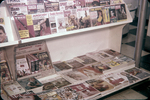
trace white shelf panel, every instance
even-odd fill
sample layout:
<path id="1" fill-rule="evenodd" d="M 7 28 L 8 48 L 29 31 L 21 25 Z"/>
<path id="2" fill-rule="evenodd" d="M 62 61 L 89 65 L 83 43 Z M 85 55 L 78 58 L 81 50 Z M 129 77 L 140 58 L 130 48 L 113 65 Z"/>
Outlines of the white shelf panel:
<path id="1" fill-rule="evenodd" d="M 3 47 L 11 46 L 19 44 L 19 41 L 12 41 L 8 42 L 0 43 L 0 48 Z"/>

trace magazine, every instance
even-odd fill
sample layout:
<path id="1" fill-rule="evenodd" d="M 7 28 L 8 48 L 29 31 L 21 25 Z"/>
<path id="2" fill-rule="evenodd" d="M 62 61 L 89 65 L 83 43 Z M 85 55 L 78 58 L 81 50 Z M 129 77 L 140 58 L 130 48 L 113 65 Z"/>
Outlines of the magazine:
<path id="1" fill-rule="evenodd" d="M 78 9 L 85 7 L 86 7 L 85 0 L 75 0 L 75 8 Z"/>
<path id="2" fill-rule="evenodd" d="M 7 4 L 16 4 L 23 3 L 27 4 L 27 0 L 6 0 Z"/>
<path id="3" fill-rule="evenodd" d="M 100 6 L 103 6 L 110 5 L 110 0 L 100 0 Z"/>
<path id="4" fill-rule="evenodd" d="M 111 5 L 118 4 L 122 3 L 122 0 L 110 0 L 110 3 Z"/>
<path id="5" fill-rule="evenodd" d="M 84 66 L 86 67 L 78 68 L 77 70 L 85 75 L 90 78 L 93 78 L 97 76 L 102 74 L 103 73 L 98 70 L 93 68 L 94 67 L 88 66 Z"/>
<path id="6" fill-rule="evenodd" d="M 44 4 L 42 3 L 38 3 L 37 6 L 37 13 L 41 13 L 45 12 Z"/>
<path id="7" fill-rule="evenodd" d="M 26 55 L 27 60 L 30 68 L 31 73 L 34 74 L 35 74 L 35 68 L 36 66 L 35 61 L 30 55 Z M 18 76 L 22 77 L 23 76 L 22 73 L 18 72 Z"/>
<path id="8" fill-rule="evenodd" d="M 3 48 L 0 48 L 0 63 L 6 62 L 5 56 L 5 52 Z"/>
<path id="9" fill-rule="evenodd" d="M 115 6 L 110 6 L 109 12 L 110 18 L 110 23 L 118 22 L 117 21 L 117 17 L 115 9 Z"/>
<path id="10" fill-rule="evenodd" d="M 86 55 L 81 55 L 83 56 L 78 56 L 74 59 L 80 62 L 81 63 L 85 64 L 89 64 L 97 62 L 97 61 L 90 57 Z"/>
<path id="11" fill-rule="evenodd" d="M 104 11 L 103 15 L 104 19 L 104 24 L 109 24 L 110 22 L 110 16 L 109 9 L 110 11 L 110 6 L 105 6 L 107 7 L 104 7 L 103 13 Z"/>
<path id="12" fill-rule="evenodd" d="M 150 76 L 150 73 L 148 73 L 142 70 L 135 67 L 127 70 L 124 71 L 139 78 L 142 79 L 146 78 Z"/>
<path id="13" fill-rule="evenodd" d="M 45 12 L 59 11 L 59 0 L 44 0 L 45 8 Z"/>
<path id="14" fill-rule="evenodd" d="M 4 63 L 0 63 L 0 66 L 1 70 L 0 68 L 1 72 L 1 84 L 8 82 L 12 79 L 11 76 L 9 68 L 7 62 L 2 62 Z"/>
<path id="15" fill-rule="evenodd" d="M 23 15 L 18 15 L 20 16 L 14 16 L 14 18 L 17 28 L 19 32 L 20 38 L 23 39 L 33 37 L 35 37 L 34 30 L 33 26 L 32 17 L 31 15 L 25 15 L 27 16 Z"/>
<path id="16" fill-rule="evenodd" d="M 79 29 L 90 27 L 91 27 L 91 23 L 90 18 L 89 8 L 79 8 L 81 9 L 77 9 L 77 13 L 78 23 L 79 27 L 78 25 Z"/>
<path id="17" fill-rule="evenodd" d="M 7 24 L 5 20 L 7 19 L 0 17 L 0 21 L 1 19 L 0 24 L 0 29 L 1 33 L 0 38 L 0 43 L 8 42 L 9 40 L 8 39 L 8 35 L 7 37 L 8 34 L 6 28 L 7 28 L 6 25 Z"/>
<path id="18" fill-rule="evenodd" d="M 78 25 L 77 14 L 76 9 L 72 9 L 74 10 L 64 10 L 64 17 L 67 18 L 68 21 L 66 26 L 66 30 L 69 31 L 78 29 Z"/>
<path id="19" fill-rule="evenodd" d="M 59 3 L 60 11 L 66 10 L 75 9 L 75 0 L 59 0 Z"/>
<path id="20" fill-rule="evenodd" d="M 108 53 L 110 55 L 115 56 L 119 56 L 121 54 L 118 52 L 110 49 L 108 50 L 104 50 L 104 52 Z"/>
<path id="21" fill-rule="evenodd" d="M 84 83 L 73 85 L 70 86 L 72 89 L 76 91 L 79 95 L 79 100 L 80 100 L 83 99 L 81 100 L 88 99 L 89 99 L 96 96 L 96 95 L 100 95 L 100 92 L 88 84 L 84 82 Z"/>
<path id="22" fill-rule="evenodd" d="M 117 5 L 115 6 L 117 18 L 117 21 L 126 20 L 127 18 L 127 16 L 125 4 L 120 4 L 122 5 Z"/>
<path id="23" fill-rule="evenodd" d="M 16 81 L 14 82 L 10 82 L 6 84 L 3 85 L 4 90 L 6 91 L 9 96 L 10 96 L 18 94 L 25 92 L 25 89 Z"/>
<path id="24" fill-rule="evenodd" d="M 89 10 L 90 14 L 90 18 L 91 20 L 92 26 L 97 26 L 105 24 L 104 23 L 104 15 L 103 17 L 104 11 L 103 12 L 104 8 L 105 7 L 95 7 L 97 8 L 92 8 Z"/>
<path id="25" fill-rule="evenodd" d="M 68 64 L 74 69 L 80 68 L 84 66 L 85 65 L 79 62 L 74 59 L 69 60 L 65 61 L 67 64 Z"/>
<path id="26" fill-rule="evenodd" d="M 39 14 L 32 14 L 33 25 L 35 34 L 35 36 L 42 36 L 51 34 L 49 22 L 48 13 L 41 13 Z"/>
<path id="27" fill-rule="evenodd" d="M 25 92 L 18 94 L 10 96 L 11 100 L 43 100 L 37 96 L 33 91 L 28 91 L 26 92 Z"/>
<path id="28" fill-rule="evenodd" d="M 87 7 L 91 7 L 100 6 L 100 0 L 85 0 L 86 6 Z"/>
<path id="29" fill-rule="evenodd" d="M 37 5 L 35 4 L 31 4 L 33 5 L 27 5 L 28 10 L 28 14 L 33 14 L 37 13 Z"/>
<path id="30" fill-rule="evenodd" d="M 24 58 L 17 58 L 16 61 L 16 67 L 17 73 L 17 77 L 21 77 L 26 76 L 31 74 L 30 67 L 28 65 L 27 60 L 24 56 Z"/>

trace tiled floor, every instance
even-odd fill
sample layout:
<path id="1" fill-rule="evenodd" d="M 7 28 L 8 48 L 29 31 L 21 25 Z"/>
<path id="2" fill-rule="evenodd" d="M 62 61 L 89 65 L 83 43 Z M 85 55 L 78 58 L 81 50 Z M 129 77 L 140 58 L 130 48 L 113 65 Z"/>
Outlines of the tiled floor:
<path id="1" fill-rule="evenodd" d="M 150 95 L 150 81 L 146 81 L 140 84 L 136 84 L 138 85 L 133 87 L 134 88 L 127 87 L 129 88 L 124 89 L 112 94 L 107 96 L 101 99 L 107 100 L 109 99 L 113 100 L 112 99 L 116 100 L 120 99 L 122 100 L 127 99 L 138 100 L 136 99 L 140 100 L 138 99 L 146 100 L 146 99 L 148 100 Z M 122 40 L 121 53 L 129 57 L 134 58 L 135 44 L 136 36 L 137 24 L 138 20 L 136 19 L 131 23 L 130 23 L 129 27 L 129 31 L 126 35 L 122 37 Z M 140 68 L 141 67 L 145 69 L 150 71 L 150 49 L 149 51 L 144 49 L 143 47 L 141 60 L 140 64 Z M 147 32 L 147 24 L 145 27 L 145 32 Z M 147 44 L 150 44 L 150 41 L 148 41 L 149 43 Z M 149 36 L 148 38 L 150 38 Z"/>

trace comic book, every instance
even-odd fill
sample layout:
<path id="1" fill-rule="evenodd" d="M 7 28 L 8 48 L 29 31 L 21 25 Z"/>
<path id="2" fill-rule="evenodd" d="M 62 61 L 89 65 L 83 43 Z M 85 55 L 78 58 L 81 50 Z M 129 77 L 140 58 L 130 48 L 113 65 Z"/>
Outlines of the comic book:
<path id="1" fill-rule="evenodd" d="M 25 92 L 18 94 L 10 96 L 11 100 L 43 100 L 39 97 L 37 97 L 39 96 L 32 91 L 28 91 L 26 92 Z"/>
<path id="2" fill-rule="evenodd" d="M 16 58 L 16 67 L 17 73 L 17 77 L 21 77 L 26 76 L 31 74 L 31 71 L 29 66 L 28 65 L 27 59 L 25 57 L 23 58 Z"/>
<path id="3" fill-rule="evenodd" d="M 103 6 L 110 5 L 110 0 L 100 0 L 100 6 Z"/>
<path id="4" fill-rule="evenodd" d="M 81 8 L 77 9 L 77 11 L 78 25 L 79 29 L 90 27 L 91 27 L 91 23 L 90 18 L 89 8 Z"/>
<path id="5" fill-rule="evenodd" d="M 59 0 L 59 3 L 60 11 L 66 10 L 75 9 L 75 0 Z"/>
<path id="6" fill-rule="evenodd" d="M 113 5 L 122 3 L 122 0 L 110 0 L 110 4 Z"/>
<path id="7" fill-rule="evenodd" d="M 74 59 L 80 62 L 81 63 L 85 64 L 89 64 L 97 62 L 97 61 L 90 57 L 86 55 L 81 55 L 83 56 L 78 56 Z"/>
<path id="8" fill-rule="evenodd" d="M 45 13 L 46 12 L 59 11 L 59 0 L 44 0 L 45 9 Z"/>
<path id="9" fill-rule="evenodd" d="M 141 79 L 142 79 L 146 78 L 150 76 L 150 73 L 147 72 L 138 68 L 134 67 L 135 68 L 131 68 L 124 71 L 126 72 Z"/>
<path id="10" fill-rule="evenodd" d="M 100 6 L 100 0 L 85 0 L 86 6 L 87 7 L 91 7 Z"/>
<path id="11" fill-rule="evenodd" d="M 9 6 L 9 8 L 11 12 L 11 13 L 13 16 L 22 15 L 27 15 L 28 14 L 28 10 L 26 5 L 22 4 L 23 5 L 13 5 Z"/>
<path id="12" fill-rule="evenodd" d="M 0 66 L 1 70 L 0 68 L 1 72 L 1 82 L 2 84 L 8 82 L 12 79 L 11 77 L 10 70 L 8 66 L 7 62 L 2 62 L 4 63 L 0 63 Z"/>
<path id="13" fill-rule="evenodd" d="M 9 96 L 15 95 L 18 94 L 25 92 L 25 89 L 16 81 L 14 82 L 10 82 L 6 84 L 3 85 L 3 88 Z"/>
<path id="14" fill-rule="evenodd" d="M 84 83 L 73 85 L 69 86 L 79 94 L 79 98 L 80 100 L 89 99 L 98 95 L 100 95 L 100 92 L 99 91 L 88 84 L 84 82 Z"/>
<path id="15" fill-rule="evenodd" d="M 96 8 L 91 8 L 89 9 L 91 22 L 92 24 L 92 26 L 97 26 L 105 24 L 104 23 L 104 18 L 105 20 L 104 13 L 104 7 L 94 7 Z"/>
<path id="16" fill-rule="evenodd" d="M 19 32 L 20 38 L 23 39 L 28 38 L 35 37 L 34 30 L 33 26 L 32 17 L 31 15 L 20 15 L 18 16 L 14 16 L 14 18 L 17 28 Z"/>
<path id="17" fill-rule="evenodd" d="M 103 73 L 98 70 L 93 68 L 94 67 L 88 66 L 84 66 L 86 67 L 79 68 L 76 70 L 82 73 L 88 77 L 89 78 L 93 78 L 97 76 L 102 74 Z"/>
<path id="18" fill-rule="evenodd" d="M 127 16 L 125 4 L 119 4 L 121 5 L 116 5 L 115 8 L 117 17 L 117 21 L 127 20 Z"/>
<path id="19" fill-rule="evenodd" d="M 85 65 L 79 62 L 74 59 L 69 60 L 65 61 L 67 64 L 68 64 L 74 69 L 80 68 L 84 66 Z"/>
<path id="20" fill-rule="evenodd" d="M 104 94 L 109 91 L 113 89 L 115 87 L 109 83 L 103 79 L 102 79 L 98 77 L 99 78 L 92 79 L 85 82 L 87 83 L 91 86 L 99 91 L 100 91 L 101 94 Z"/>
<path id="21" fill-rule="evenodd" d="M 79 100 L 78 95 L 78 93 L 70 88 L 71 87 L 66 87 L 59 89 L 56 91 L 59 96 L 64 100 Z"/>
<path id="22" fill-rule="evenodd" d="M 66 27 L 66 31 L 69 31 L 78 29 L 78 22 L 76 9 L 71 9 L 73 10 L 64 10 L 64 17 L 67 18 L 67 22 L 68 20 Z"/>
<path id="23" fill-rule="evenodd" d="M 117 17 L 115 9 L 115 6 L 110 6 L 109 12 L 110 16 L 110 23 L 118 22 L 117 21 Z"/>
<path id="24" fill-rule="evenodd" d="M 85 7 L 86 7 L 85 0 L 75 0 L 75 8 L 78 9 Z"/>
<path id="25" fill-rule="evenodd" d="M 77 83 L 82 82 L 88 79 L 88 77 L 80 72 L 78 71 L 68 71 L 70 72 L 61 73 L 62 77 L 69 81 L 69 82 L 73 83 Z"/>
<path id="26" fill-rule="evenodd" d="M 35 36 L 42 36 L 51 34 L 49 22 L 48 13 L 41 13 L 39 14 L 32 14 L 33 25 L 35 34 Z"/>

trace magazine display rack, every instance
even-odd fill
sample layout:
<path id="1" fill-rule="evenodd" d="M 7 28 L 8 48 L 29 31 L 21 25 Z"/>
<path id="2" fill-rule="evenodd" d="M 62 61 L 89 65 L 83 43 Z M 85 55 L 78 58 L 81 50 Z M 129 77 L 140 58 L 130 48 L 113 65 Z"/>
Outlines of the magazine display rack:
<path id="1" fill-rule="evenodd" d="M 7 42 L 3 43 L 0 43 L 0 48 L 4 48 L 5 49 L 7 61 L 10 68 L 10 70 L 13 80 L 16 81 L 17 79 L 15 67 L 16 67 L 16 53 L 15 49 L 18 45 L 22 44 L 21 45 L 30 43 L 34 42 L 34 43 L 44 40 L 47 46 L 45 51 L 47 51 L 51 57 L 52 62 L 62 61 L 66 61 L 78 56 L 83 55 L 90 52 L 98 51 L 107 49 L 111 49 L 115 51 L 120 52 L 121 47 L 122 31 L 123 27 L 128 23 L 132 22 L 132 18 L 129 11 L 127 7 L 126 8 L 127 19 L 122 21 L 120 21 L 113 23 L 106 24 L 98 26 L 90 27 L 76 30 L 64 32 L 61 32 L 53 34 L 42 36 L 24 39 L 21 39 L 19 35 L 19 33 L 15 24 L 15 21 L 13 17 L 9 12 L 7 18 L 11 19 L 10 24 L 12 28 L 8 27 L 8 31 L 10 28 L 11 32 L 7 35 L 9 39 L 9 37 L 13 37 L 13 39 L 11 39 Z M 129 84 L 124 86 L 123 86 L 107 93 L 103 94 L 99 96 L 93 97 L 93 99 L 97 99 L 114 92 L 131 85 L 133 84 Z M 5 1 L 4 3 L 3 1 L 3 10 L 4 8 L 7 13 L 8 7 L 8 6 Z M 136 65 L 134 63 L 130 65 L 125 67 L 124 69 L 127 69 L 132 68 Z M 147 78 L 140 80 L 141 81 L 146 79 Z M 119 71 L 119 69 L 118 69 L 115 71 Z M 124 2 L 125 6 L 127 5 Z M 17 56 L 18 58 L 21 56 Z M 114 71 L 116 70 L 112 70 L 112 71 L 116 72 Z M 110 72 L 107 73 L 111 73 L 111 71 Z"/>

